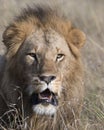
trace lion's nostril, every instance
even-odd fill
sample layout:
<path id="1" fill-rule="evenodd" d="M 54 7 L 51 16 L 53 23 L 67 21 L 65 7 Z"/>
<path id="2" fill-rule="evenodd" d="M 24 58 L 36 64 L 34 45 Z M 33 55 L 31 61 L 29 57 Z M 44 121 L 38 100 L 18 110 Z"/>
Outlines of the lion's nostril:
<path id="1" fill-rule="evenodd" d="M 45 75 L 39 77 L 41 81 L 43 81 L 47 83 L 48 85 L 51 81 L 55 80 L 56 76 L 43 76 Z"/>
<path id="2" fill-rule="evenodd" d="M 57 76 L 50 76 L 51 80 L 51 81 L 57 78 L 55 77 Z"/>

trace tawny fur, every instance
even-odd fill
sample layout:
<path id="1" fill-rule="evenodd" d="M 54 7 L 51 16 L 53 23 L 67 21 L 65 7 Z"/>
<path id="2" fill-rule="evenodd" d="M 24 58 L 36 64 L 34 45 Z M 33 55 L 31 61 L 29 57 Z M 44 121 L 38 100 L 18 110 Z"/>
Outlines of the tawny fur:
<path id="1" fill-rule="evenodd" d="M 66 19 L 65 17 L 58 15 L 57 11 L 55 11 L 50 8 L 38 8 L 25 10 L 23 14 L 16 19 L 11 25 L 9 25 L 3 35 L 3 40 L 8 50 L 6 56 L 7 60 L 5 64 L 5 67 L 2 79 L 0 86 L 0 90 L 1 94 L 0 103 L 4 105 L 0 105 L 0 116 L 2 116 L 4 112 L 9 111 L 7 110 L 11 108 L 8 108 L 8 104 L 16 104 L 17 109 L 21 109 L 22 105 L 22 101 L 23 101 L 24 108 L 23 113 L 25 113 L 25 119 L 28 115 L 29 119 L 27 121 L 28 123 L 27 128 L 33 128 L 33 130 L 64 130 L 71 128 L 71 126 L 70 125 L 74 123 L 75 119 L 78 119 L 82 107 L 83 101 L 83 66 L 81 62 L 80 53 L 80 48 L 84 44 L 85 40 L 85 36 L 83 32 L 79 30 L 72 27 L 71 22 Z M 57 112 L 53 117 L 49 116 L 33 114 L 30 107 L 29 102 L 29 98 L 25 93 L 25 83 L 26 85 L 25 73 L 21 67 L 20 62 L 17 58 L 22 54 L 18 52 L 23 46 L 25 39 L 29 36 L 30 36 L 34 28 L 34 31 L 38 29 L 38 28 L 42 29 L 43 32 L 45 32 L 49 29 L 55 30 L 58 34 L 64 38 L 67 43 L 69 49 L 73 58 L 73 60 L 71 60 L 71 64 L 68 60 L 67 62 L 67 66 L 66 71 L 62 69 L 63 73 L 62 86 L 65 86 L 62 90 L 61 96 L 59 100 L 59 105 L 57 111 Z M 22 95 L 22 100 L 21 100 L 17 100 L 20 95 Z M 47 61 L 47 66 L 50 66 L 48 62 Z"/>

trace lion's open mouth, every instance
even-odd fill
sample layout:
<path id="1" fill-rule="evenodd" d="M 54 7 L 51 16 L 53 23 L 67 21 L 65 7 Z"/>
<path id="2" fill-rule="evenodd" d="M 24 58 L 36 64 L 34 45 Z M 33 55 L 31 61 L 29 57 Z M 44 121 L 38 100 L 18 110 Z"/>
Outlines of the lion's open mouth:
<path id="1" fill-rule="evenodd" d="M 51 104 L 55 106 L 59 105 L 58 104 L 58 101 L 56 95 L 57 94 L 55 94 L 48 89 L 44 90 L 43 92 L 39 93 L 33 93 L 31 97 L 32 105 L 42 104 L 43 105 L 47 105 Z"/>

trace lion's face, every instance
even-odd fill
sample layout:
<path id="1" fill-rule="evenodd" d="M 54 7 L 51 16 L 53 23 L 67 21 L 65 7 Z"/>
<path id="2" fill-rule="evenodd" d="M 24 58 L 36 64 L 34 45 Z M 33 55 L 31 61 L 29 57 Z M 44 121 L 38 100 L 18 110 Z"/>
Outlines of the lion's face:
<path id="1" fill-rule="evenodd" d="M 21 67 L 23 71 L 22 73 L 27 81 L 26 91 L 31 98 L 30 99 L 31 104 L 32 102 L 32 107 L 33 111 L 39 114 L 46 114 L 51 115 L 55 113 L 57 108 L 59 104 L 59 99 L 60 101 L 61 94 L 64 88 L 63 83 L 64 78 L 67 73 L 67 69 L 69 69 L 69 63 L 73 61 L 74 59 L 73 55 L 72 55 L 67 43 L 64 38 L 58 33 L 52 29 L 51 28 L 44 31 L 41 29 L 40 29 L 33 31 L 32 32 L 25 40 L 20 50 L 18 51 L 17 56 L 18 62 L 20 62 Z M 19 57 L 18 55 L 19 52 Z"/>
<path id="2" fill-rule="evenodd" d="M 29 12 L 33 15 L 27 15 L 23 17 L 19 17 L 16 21 L 7 28 L 3 35 L 3 40 L 8 49 L 7 56 L 7 62 L 6 71 L 8 75 L 5 73 L 10 85 L 14 83 L 14 86 L 19 86 L 22 90 L 23 95 L 25 95 L 23 98 L 24 102 L 28 102 L 25 104 L 31 104 L 31 109 L 32 107 L 33 112 L 40 114 L 51 115 L 55 114 L 57 110 L 60 106 L 66 100 L 70 100 L 74 97 L 79 100 L 80 96 L 78 96 L 81 89 L 81 81 L 82 77 L 80 73 L 82 72 L 79 57 L 80 57 L 79 48 L 84 44 L 85 40 L 85 36 L 83 32 L 79 30 L 72 27 L 70 22 L 66 20 L 58 18 L 57 15 L 48 14 L 42 15 L 43 16 L 33 14 L 33 12 Z M 9 93 L 7 97 L 10 97 Z M 28 101 L 27 99 L 28 96 Z"/>
<path id="3" fill-rule="evenodd" d="M 62 15 L 58 14 L 57 10 L 51 10 L 51 8 L 41 8 L 39 7 L 35 9 L 29 8 L 26 10 L 9 25 L 6 29 L 3 34 L 3 41 L 7 48 L 6 59 L 6 63 L 5 63 L 3 76 L 0 87 L 2 91 L 3 97 L 4 97 L 0 107 L 1 110 L 4 109 L 3 116 L 8 109 L 7 105 L 10 107 L 9 112 L 13 103 L 13 109 L 16 105 L 16 116 L 15 120 L 21 125 L 21 123 L 18 119 L 17 112 L 17 109 L 21 118 L 22 113 L 24 118 L 29 122 L 29 129 L 32 124 L 33 129 L 52 129 L 56 130 L 61 129 L 65 129 L 63 128 L 70 129 L 68 125 L 73 123 L 75 119 L 79 118 L 79 116 L 82 106 L 84 92 L 83 91 L 83 66 L 81 62 L 80 53 L 80 48 L 84 45 L 86 37 L 84 33 L 78 29 L 74 28 L 69 20 Z M 4 108 L 4 98 L 7 103 L 5 107 L 6 111 Z M 12 115 L 14 116 L 14 110 Z M 17 129 L 17 123 L 15 127 Z M 47 118 L 52 117 L 54 118 Z M 8 117 L 8 111 L 7 114 Z"/>

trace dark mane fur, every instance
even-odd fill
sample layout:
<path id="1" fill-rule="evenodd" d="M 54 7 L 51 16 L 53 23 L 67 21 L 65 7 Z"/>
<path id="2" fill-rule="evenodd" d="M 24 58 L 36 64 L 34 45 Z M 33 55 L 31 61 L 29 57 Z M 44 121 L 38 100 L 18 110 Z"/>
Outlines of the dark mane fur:
<path id="1" fill-rule="evenodd" d="M 40 5 L 33 7 L 33 8 L 29 6 L 25 9 L 22 11 L 20 16 L 17 16 L 15 20 L 17 21 L 21 21 L 29 19 L 27 18 L 30 17 L 34 17 L 38 18 L 41 22 L 42 23 L 47 22 L 47 18 L 51 16 L 52 17 L 57 16 L 55 17 L 60 17 L 60 18 L 65 20 L 66 16 L 61 14 L 63 13 L 62 12 L 58 12 L 60 11 L 54 7 L 55 8 L 53 8 L 49 6 L 41 6 Z"/>

